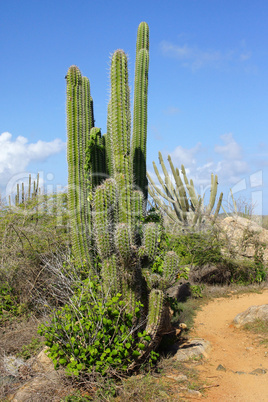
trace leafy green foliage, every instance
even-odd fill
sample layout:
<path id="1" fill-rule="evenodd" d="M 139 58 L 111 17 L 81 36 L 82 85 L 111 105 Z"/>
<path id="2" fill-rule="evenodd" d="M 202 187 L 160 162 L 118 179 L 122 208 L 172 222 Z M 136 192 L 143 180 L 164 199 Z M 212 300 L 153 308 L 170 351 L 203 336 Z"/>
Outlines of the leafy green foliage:
<path id="1" fill-rule="evenodd" d="M 87 279 L 83 282 L 83 286 L 77 289 L 76 293 L 65 306 L 54 312 L 51 323 L 41 324 L 38 332 L 46 338 L 45 344 L 49 347 L 48 356 L 53 360 L 55 367 L 61 366 L 66 367 L 66 372 L 77 376 L 84 373 L 92 373 L 96 372 L 105 375 L 115 371 L 122 372 L 127 371 L 129 364 L 134 360 L 139 357 L 146 344 L 150 339 L 143 330 L 138 333 L 135 324 L 139 318 L 142 304 L 137 302 L 134 314 L 129 313 L 120 293 L 113 297 L 105 297 L 96 277 L 91 280 Z M 156 356 L 152 354 L 151 361 L 155 360 Z"/>
<path id="2" fill-rule="evenodd" d="M 206 232 L 188 233 L 177 236 L 170 236 L 170 245 L 172 249 L 176 252 L 181 259 L 182 266 L 187 264 L 196 265 L 202 266 L 208 263 L 214 264 L 222 261 L 223 257 L 221 251 L 222 243 L 219 239 L 216 232 L 212 231 Z"/>
<path id="3" fill-rule="evenodd" d="M 64 400 L 62 398 L 61 402 L 86 402 L 91 400 L 93 399 L 87 396 L 82 396 L 80 391 L 78 391 L 76 392 L 71 394 L 65 397 Z"/>
<path id="4" fill-rule="evenodd" d="M 3 282 L 1 283 L 0 284 L 0 323 L 1 323 L 7 320 L 12 316 L 17 316 L 20 312 L 20 307 L 18 303 L 17 297 L 13 295 L 13 290 L 9 285 L 7 282 Z"/>

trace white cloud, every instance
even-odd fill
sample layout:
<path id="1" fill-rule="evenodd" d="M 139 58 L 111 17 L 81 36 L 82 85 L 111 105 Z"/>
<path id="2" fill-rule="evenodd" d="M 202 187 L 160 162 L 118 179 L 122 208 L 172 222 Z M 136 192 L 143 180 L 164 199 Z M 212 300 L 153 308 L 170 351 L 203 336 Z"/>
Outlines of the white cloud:
<path id="1" fill-rule="evenodd" d="M 216 145 L 214 149 L 216 153 L 221 154 L 224 158 L 233 160 L 236 159 L 241 159 L 242 157 L 242 149 L 240 145 L 234 140 L 232 133 L 228 133 L 221 136 L 220 137 L 222 141 L 223 141 L 225 145 Z"/>
<path id="2" fill-rule="evenodd" d="M 186 149 L 180 146 L 176 147 L 174 151 L 170 153 L 171 158 L 173 162 L 174 166 L 179 166 L 179 168 L 182 164 L 185 165 L 185 168 L 190 168 L 191 166 L 196 164 L 196 159 L 195 157 L 197 154 L 201 149 L 201 144 L 200 142 L 196 144 L 196 146 L 190 149 Z"/>
<path id="3" fill-rule="evenodd" d="M 224 145 L 216 145 L 214 149 L 216 153 L 220 155 L 223 158 L 217 163 L 215 171 L 221 178 L 224 183 L 234 184 L 244 175 L 248 173 L 249 169 L 248 163 L 244 159 L 242 148 L 234 139 L 232 133 L 222 135 L 220 138 L 224 143 Z"/>
<path id="4" fill-rule="evenodd" d="M 65 144 L 61 139 L 56 139 L 50 142 L 41 141 L 41 140 L 35 143 L 28 143 L 28 139 L 22 136 L 18 136 L 14 141 L 11 133 L 5 132 L 0 135 L 0 147 L 1 151 L 0 156 L 0 186 L 5 186 L 11 177 L 25 171 L 30 162 L 37 161 L 45 161 L 50 156 L 58 153 L 65 149 Z"/>
<path id="5" fill-rule="evenodd" d="M 223 186 L 231 187 L 240 181 L 243 177 L 249 173 L 249 166 L 244 156 L 242 147 L 236 142 L 231 133 L 220 136 L 220 138 L 223 144 L 216 144 L 214 147 L 214 153 L 209 155 L 208 154 L 208 149 L 204 148 L 201 143 L 197 143 L 194 147 L 188 149 L 181 146 L 176 147 L 170 154 L 174 167 L 180 168 L 183 163 L 185 167 L 188 179 L 193 179 L 194 184 L 198 193 L 202 195 L 209 190 L 212 173 L 218 176 L 219 188 Z M 171 171 L 167 159 L 167 155 L 163 156 L 165 165 L 168 171 Z M 158 163 L 157 164 L 160 173 L 162 170 Z"/>
<path id="6" fill-rule="evenodd" d="M 184 67 L 189 67 L 194 71 L 204 67 L 209 67 L 218 68 L 227 63 L 234 62 L 242 62 L 244 63 L 251 58 L 251 52 L 247 50 L 245 45 L 243 42 L 238 49 L 225 50 L 205 49 L 207 50 L 201 49 L 195 46 L 190 46 L 187 44 L 175 44 L 164 40 L 160 42 L 160 48 L 164 56 L 175 58 L 181 61 Z"/>

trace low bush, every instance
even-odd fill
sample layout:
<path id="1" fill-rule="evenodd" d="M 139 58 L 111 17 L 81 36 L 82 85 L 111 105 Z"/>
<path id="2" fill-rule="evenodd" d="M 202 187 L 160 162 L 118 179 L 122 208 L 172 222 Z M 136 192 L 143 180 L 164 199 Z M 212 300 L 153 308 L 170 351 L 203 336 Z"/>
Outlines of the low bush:
<path id="1" fill-rule="evenodd" d="M 16 303 L 30 310 L 35 310 L 37 305 L 36 301 L 39 294 L 45 289 L 44 283 L 46 280 L 43 261 L 44 258 L 53 254 L 57 254 L 61 251 L 68 249 L 70 241 L 67 223 L 66 202 L 66 194 L 59 194 L 61 195 L 41 196 L 37 197 L 25 204 L 21 204 L 14 206 L 2 206 L 0 210 L 0 237 L 1 241 L 0 254 L 1 261 L 0 272 L 0 276 L 1 282 L 5 283 L 8 288 L 12 289 L 12 296 Z M 56 204 L 57 208 L 53 208 Z"/>
<path id="2" fill-rule="evenodd" d="M 46 338 L 45 344 L 49 347 L 48 355 L 53 361 L 56 368 L 60 366 L 66 367 L 66 374 L 78 376 L 84 374 L 100 373 L 104 376 L 128 371 L 129 367 L 139 356 L 145 345 L 150 339 L 144 331 L 139 332 L 136 323 L 140 316 L 141 304 L 137 303 L 134 313 L 130 313 L 120 294 L 111 298 L 105 297 L 97 278 L 84 280 L 66 305 L 54 312 L 50 323 L 41 324 L 38 332 Z M 152 352 L 150 358 L 151 363 L 157 359 L 157 354 Z"/>

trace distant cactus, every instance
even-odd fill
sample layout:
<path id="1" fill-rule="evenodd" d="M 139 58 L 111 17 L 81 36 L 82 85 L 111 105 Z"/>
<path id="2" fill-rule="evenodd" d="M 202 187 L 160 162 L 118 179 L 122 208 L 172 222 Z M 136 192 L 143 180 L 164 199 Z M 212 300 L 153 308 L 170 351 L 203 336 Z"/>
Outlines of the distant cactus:
<path id="1" fill-rule="evenodd" d="M 173 222 L 183 227 L 191 227 L 191 228 L 199 226 L 210 218 L 210 222 L 214 223 L 218 215 L 222 203 L 223 193 L 221 193 L 219 198 L 213 215 L 212 215 L 216 200 L 218 182 L 218 178 L 211 173 L 211 184 L 210 197 L 208 205 L 204 207 L 204 201 L 202 197 L 196 194 L 193 181 L 189 182 L 183 165 L 181 165 L 181 175 L 178 168 L 175 169 L 170 156 L 168 156 L 168 159 L 172 174 L 175 184 L 175 188 L 165 166 L 161 152 L 159 152 L 159 159 L 164 175 L 164 182 L 154 161 L 153 163 L 154 169 L 159 182 L 162 187 L 163 191 L 155 184 L 148 172 L 147 174 L 150 184 L 149 193 L 159 208 L 163 210 L 171 220 Z"/>
<path id="2" fill-rule="evenodd" d="M 39 180 L 39 173 L 38 173 L 35 181 L 32 182 L 31 174 L 29 174 L 28 185 L 28 192 L 26 196 L 25 189 L 25 184 L 23 181 L 21 184 L 21 191 L 19 183 L 17 185 L 17 189 L 15 197 L 15 205 L 17 206 L 21 205 L 21 206 L 25 205 L 31 201 L 32 200 L 36 199 L 40 193 Z M 9 203 L 11 206 L 11 197 Z"/>
<path id="3" fill-rule="evenodd" d="M 135 81 L 133 128 L 131 140 L 130 91 L 128 81 L 128 59 L 123 50 L 116 50 L 111 59 L 111 96 L 108 106 L 107 133 L 103 136 L 98 128 L 93 127 L 92 108 L 88 107 L 89 85 L 80 72 L 77 66 L 71 66 L 67 74 L 67 116 L 69 183 L 69 207 L 71 214 L 71 222 L 74 253 L 78 260 L 88 263 L 89 270 L 93 270 L 92 262 L 96 253 L 101 261 L 100 276 L 106 292 L 112 294 L 120 292 L 127 303 L 129 311 L 133 311 L 138 300 L 144 304 L 140 326 L 150 337 L 144 349 L 140 351 L 139 359 L 147 355 L 160 341 L 163 330 L 162 325 L 169 315 L 164 290 L 175 281 L 179 265 L 178 259 L 167 254 L 164 261 L 164 274 L 153 274 L 152 267 L 158 251 L 161 228 L 157 223 L 142 223 L 146 214 L 147 192 L 146 160 L 148 67 L 149 63 L 149 27 L 144 21 L 138 28 Z M 87 84 L 87 89 L 83 89 L 84 80 Z M 156 275 L 159 286 L 153 281 Z"/>

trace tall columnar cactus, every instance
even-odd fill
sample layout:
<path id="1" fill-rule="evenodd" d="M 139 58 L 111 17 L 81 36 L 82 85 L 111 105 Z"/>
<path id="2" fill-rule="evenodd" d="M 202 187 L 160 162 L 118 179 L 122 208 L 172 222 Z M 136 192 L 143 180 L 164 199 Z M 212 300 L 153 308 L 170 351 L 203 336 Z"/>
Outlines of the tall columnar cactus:
<path id="1" fill-rule="evenodd" d="M 146 175 L 146 154 L 147 132 L 147 112 L 148 90 L 149 51 L 149 26 L 145 23 L 140 23 L 138 30 L 136 48 L 135 82 L 134 87 L 134 101 L 133 122 L 132 153 L 134 180 L 135 185 L 142 191 L 146 201 L 148 194 L 148 181 Z"/>
<path id="2" fill-rule="evenodd" d="M 128 79 L 128 59 L 123 50 L 116 50 L 111 59 L 111 96 L 108 106 L 107 133 L 101 137 L 100 130 L 93 127 L 92 110 L 89 106 L 89 84 L 87 79 L 82 78 L 77 67 L 71 66 L 67 75 L 67 114 L 69 181 L 69 200 L 74 251 L 76 255 L 89 262 L 89 268 L 93 270 L 92 262 L 96 252 L 101 260 L 100 278 L 107 294 L 121 293 L 127 304 L 130 312 L 134 310 L 137 302 L 141 301 L 144 305 L 140 327 L 150 335 L 140 353 L 140 358 L 148 353 L 159 341 L 163 332 L 163 324 L 169 316 L 165 295 L 166 288 L 174 282 L 180 261 L 167 253 L 163 263 L 164 270 L 162 274 L 153 272 L 152 267 L 158 252 L 161 233 L 160 225 L 153 223 L 142 224 L 146 213 L 147 191 L 146 166 L 147 106 L 149 29 L 147 24 L 142 22 L 138 29 L 135 82 L 133 130 L 131 139 L 131 126 L 130 93 Z M 93 177 L 97 174 L 97 180 Z"/>
<path id="3" fill-rule="evenodd" d="M 150 182 L 149 193 L 159 208 L 163 210 L 173 222 L 185 227 L 189 226 L 193 228 L 198 224 L 204 223 L 207 218 L 211 218 L 211 222 L 214 223 L 218 215 L 222 203 L 223 193 L 220 194 L 214 214 L 211 216 L 216 200 L 218 181 L 217 175 L 211 175 L 211 180 L 210 197 L 208 205 L 205 208 L 202 197 L 196 194 L 193 181 L 189 182 L 183 164 L 181 167 L 182 178 L 178 168 L 175 169 L 170 156 L 168 156 L 168 159 L 172 174 L 175 183 L 176 189 L 173 184 L 170 176 L 166 168 L 161 152 L 159 152 L 159 159 L 165 179 L 163 180 L 154 161 L 153 163 L 154 169 L 159 182 L 162 187 L 163 191 L 156 185 L 150 175 L 147 173 Z M 168 200 L 168 204 L 164 202 Z"/>

